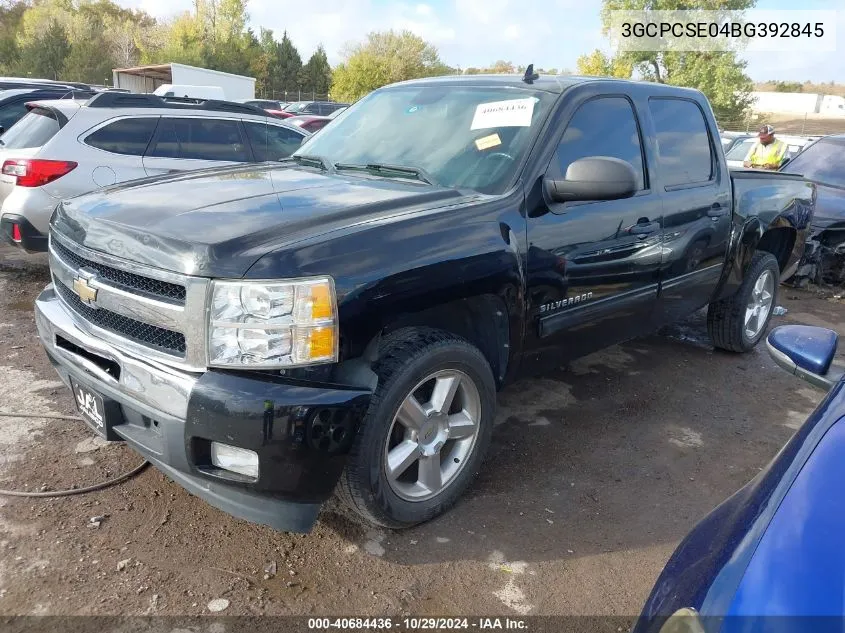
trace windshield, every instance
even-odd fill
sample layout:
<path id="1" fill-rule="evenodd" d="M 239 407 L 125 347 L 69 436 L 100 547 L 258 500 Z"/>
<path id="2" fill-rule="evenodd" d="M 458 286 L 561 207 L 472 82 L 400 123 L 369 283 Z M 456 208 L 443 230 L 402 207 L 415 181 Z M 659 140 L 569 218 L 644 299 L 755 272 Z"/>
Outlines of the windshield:
<path id="1" fill-rule="evenodd" d="M 37 108 L 29 112 L 0 137 L 0 147 L 7 149 L 34 148 L 40 147 L 52 138 L 59 130 L 60 126 L 54 114 L 48 110 Z"/>
<path id="2" fill-rule="evenodd" d="M 284 109 L 287 112 L 299 112 L 307 106 L 308 102 L 296 102 L 287 105 Z"/>
<path id="3" fill-rule="evenodd" d="M 823 139 L 806 148 L 788 163 L 784 171 L 803 175 L 807 179 L 817 183 L 830 185 L 845 188 L 845 139 Z"/>
<path id="4" fill-rule="evenodd" d="M 749 138 L 735 145 L 726 155 L 726 160 L 744 161 L 757 139 L 753 138 Z"/>
<path id="5" fill-rule="evenodd" d="M 488 194 L 502 193 L 509 183 L 558 95 L 525 88 L 439 85 L 422 87 L 411 85 L 375 91 L 345 111 L 329 126 L 306 142 L 296 154 L 316 156 L 338 165 L 389 165 L 421 170 L 442 186 L 473 189 Z"/>

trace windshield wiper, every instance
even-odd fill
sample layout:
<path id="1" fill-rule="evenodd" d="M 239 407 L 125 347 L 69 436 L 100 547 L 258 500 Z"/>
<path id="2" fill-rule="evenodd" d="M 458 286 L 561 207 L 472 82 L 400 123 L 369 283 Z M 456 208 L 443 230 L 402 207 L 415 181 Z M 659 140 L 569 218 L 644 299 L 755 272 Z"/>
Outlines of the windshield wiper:
<path id="1" fill-rule="evenodd" d="M 410 166 L 395 165 L 379 163 L 357 164 L 349 164 L 339 163 L 335 165 L 335 170 L 356 170 L 374 172 L 380 175 L 392 174 L 401 177 L 411 177 L 434 186 L 438 186 L 437 182 L 427 171 L 422 168 Z"/>
<path id="2" fill-rule="evenodd" d="M 310 164 L 318 167 L 324 170 L 324 171 L 333 172 L 336 166 L 329 160 L 324 157 L 316 155 L 294 154 L 288 158 L 294 161 L 301 165 L 304 164 Z"/>

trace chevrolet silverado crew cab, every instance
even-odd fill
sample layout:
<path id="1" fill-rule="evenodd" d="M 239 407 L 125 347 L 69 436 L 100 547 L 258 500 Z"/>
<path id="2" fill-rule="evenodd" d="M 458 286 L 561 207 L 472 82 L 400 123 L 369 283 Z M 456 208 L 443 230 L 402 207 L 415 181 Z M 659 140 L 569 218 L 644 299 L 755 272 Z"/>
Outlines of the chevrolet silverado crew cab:
<path id="1" fill-rule="evenodd" d="M 521 374 L 559 367 L 570 359 L 645 333 L 709 305 L 707 322 L 715 347 L 743 353 L 763 337 L 782 276 L 797 264 L 814 207 L 814 187 L 799 176 L 768 172 L 728 172 L 709 102 L 697 91 L 658 84 L 532 75 L 429 78 L 388 86 L 365 96 L 284 161 L 209 169 L 133 181 L 59 203 L 49 225 L 51 283 L 36 300 L 37 327 L 43 344 L 91 427 L 109 440 L 123 440 L 187 490 L 228 513 L 283 530 L 308 531 L 334 491 L 370 523 L 403 528 L 431 519 L 453 505 L 481 466 L 493 429 L 497 390 Z"/>

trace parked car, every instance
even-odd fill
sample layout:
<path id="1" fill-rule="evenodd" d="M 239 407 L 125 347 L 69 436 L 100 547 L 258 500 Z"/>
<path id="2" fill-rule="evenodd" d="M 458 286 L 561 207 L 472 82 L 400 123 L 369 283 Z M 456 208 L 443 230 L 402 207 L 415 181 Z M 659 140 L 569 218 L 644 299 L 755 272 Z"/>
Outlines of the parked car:
<path id="1" fill-rule="evenodd" d="M 309 133 L 273 118 L 254 106 L 209 100 L 198 104 L 168 101 L 157 96 L 104 92 L 84 102 L 69 100 L 40 101 L 29 104 L 30 112 L 0 138 L 0 232 L 6 239 L 29 251 L 46 250 L 49 218 L 60 200 L 121 182 L 144 177 L 235 163 L 278 160 L 289 156 Z"/>
<path id="2" fill-rule="evenodd" d="M 734 169 L 742 169 L 745 161 L 753 146 L 758 140 L 756 135 L 737 138 L 726 152 L 726 156 L 728 167 Z M 809 143 L 808 137 L 776 135 L 778 139 L 787 144 L 787 148 L 786 161 L 790 160 L 799 153 L 800 153 L 803 147 Z"/>
<path id="3" fill-rule="evenodd" d="M 742 132 L 720 131 L 720 140 L 724 151 L 727 153 L 731 147 L 739 141 L 745 138 L 751 137 L 752 135 L 746 132 Z"/>
<path id="4" fill-rule="evenodd" d="M 66 82 L 35 78 L 0 77 L 0 90 L 26 88 L 57 87 L 63 87 L 68 89 L 88 91 L 92 90 L 91 86 L 87 84 L 76 82 Z"/>
<path id="5" fill-rule="evenodd" d="M 278 101 L 262 99 L 246 99 L 244 100 L 237 100 L 238 103 L 242 103 L 247 105 L 251 105 L 268 111 L 281 110 L 284 106 Z"/>
<path id="6" fill-rule="evenodd" d="M 809 144 L 782 168 L 782 172 L 799 174 L 816 184 L 817 192 L 816 210 L 813 219 L 806 250 L 795 276 L 798 284 L 807 282 L 841 284 L 845 281 L 845 133 L 823 137 Z"/>
<path id="7" fill-rule="evenodd" d="M 308 141 L 284 164 L 234 167 L 126 184 L 59 203 L 50 226 L 50 264 L 53 281 L 36 300 L 36 320 L 41 341 L 92 429 L 110 440 L 122 439 L 189 492 L 238 517 L 284 530 L 308 531 L 334 488 L 352 509 L 372 524 L 401 528 L 431 519 L 453 505 L 479 470 L 492 436 L 497 390 L 521 374 L 532 374 L 649 331 L 708 306 L 707 328 L 718 349 L 747 352 L 763 337 L 777 298 L 779 274 L 799 261 L 815 198 L 814 187 L 798 176 L 767 172 L 727 172 L 710 106 L 701 92 L 656 83 L 570 77 L 478 76 L 423 79 L 387 86 L 369 94 Z"/>
<path id="8" fill-rule="evenodd" d="M 279 116 L 289 117 L 297 115 L 311 115 L 326 116 L 339 109 L 345 108 L 350 105 L 346 103 L 341 103 L 321 101 L 300 101 L 287 104 Z"/>
<path id="9" fill-rule="evenodd" d="M 841 536 L 845 533 L 845 506 L 840 487 L 845 471 L 845 367 L 833 362 L 838 341 L 837 333 L 820 327 L 789 325 L 772 330 L 766 344 L 777 365 L 812 385 L 830 392 L 774 459 L 752 481 L 706 516 L 678 546 L 660 575 L 633 630 L 637 633 L 654 633 L 719 631 L 723 633 L 777 631 L 838 630 L 842 621 L 845 559 Z"/>
<path id="10" fill-rule="evenodd" d="M 225 100 L 226 96 L 223 88 L 219 86 L 193 85 L 185 85 L 163 84 L 154 90 L 152 94 L 162 97 L 171 97 L 188 99 L 207 100 Z"/>
<path id="11" fill-rule="evenodd" d="M 96 93 L 92 91 L 71 90 L 63 87 L 59 88 L 29 88 L 0 90 L 0 136 L 27 113 L 26 103 L 33 101 L 61 99 L 65 98 L 86 100 Z"/>
<path id="12" fill-rule="evenodd" d="M 295 125 L 313 134 L 324 127 L 341 113 L 346 110 L 346 107 L 337 109 L 329 115 L 325 116 L 307 115 L 295 116 L 287 118 L 287 124 Z"/>

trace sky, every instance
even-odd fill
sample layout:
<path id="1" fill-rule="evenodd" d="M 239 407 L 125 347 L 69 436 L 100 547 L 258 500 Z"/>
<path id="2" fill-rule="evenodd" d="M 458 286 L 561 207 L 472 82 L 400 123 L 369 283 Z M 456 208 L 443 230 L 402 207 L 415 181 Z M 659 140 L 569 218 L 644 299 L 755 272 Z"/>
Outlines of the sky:
<path id="1" fill-rule="evenodd" d="M 462 68 L 487 66 L 500 59 L 524 66 L 533 62 L 537 67 L 575 70 L 577 57 L 596 48 L 608 50 L 608 41 L 602 36 L 599 14 L 600 0 L 318 0 L 311 2 L 288 2 L 284 0 L 249 0 L 250 25 L 257 31 L 259 27 L 272 29 L 279 38 L 285 29 L 305 61 L 320 43 L 324 45 L 331 64 L 340 62 L 345 44 L 363 40 L 368 32 L 389 29 L 408 29 L 436 46 L 444 63 Z M 845 0 L 801 0 L 801 9 L 837 10 L 836 53 L 808 50 L 801 53 L 749 53 L 744 56 L 748 62 L 747 72 L 753 80 L 826 81 L 845 82 L 845 41 Z M 123 6 L 143 9 L 160 19 L 191 8 L 192 0 L 116 0 Z M 794 0 L 758 0 L 756 8 L 778 10 L 796 7 Z"/>

